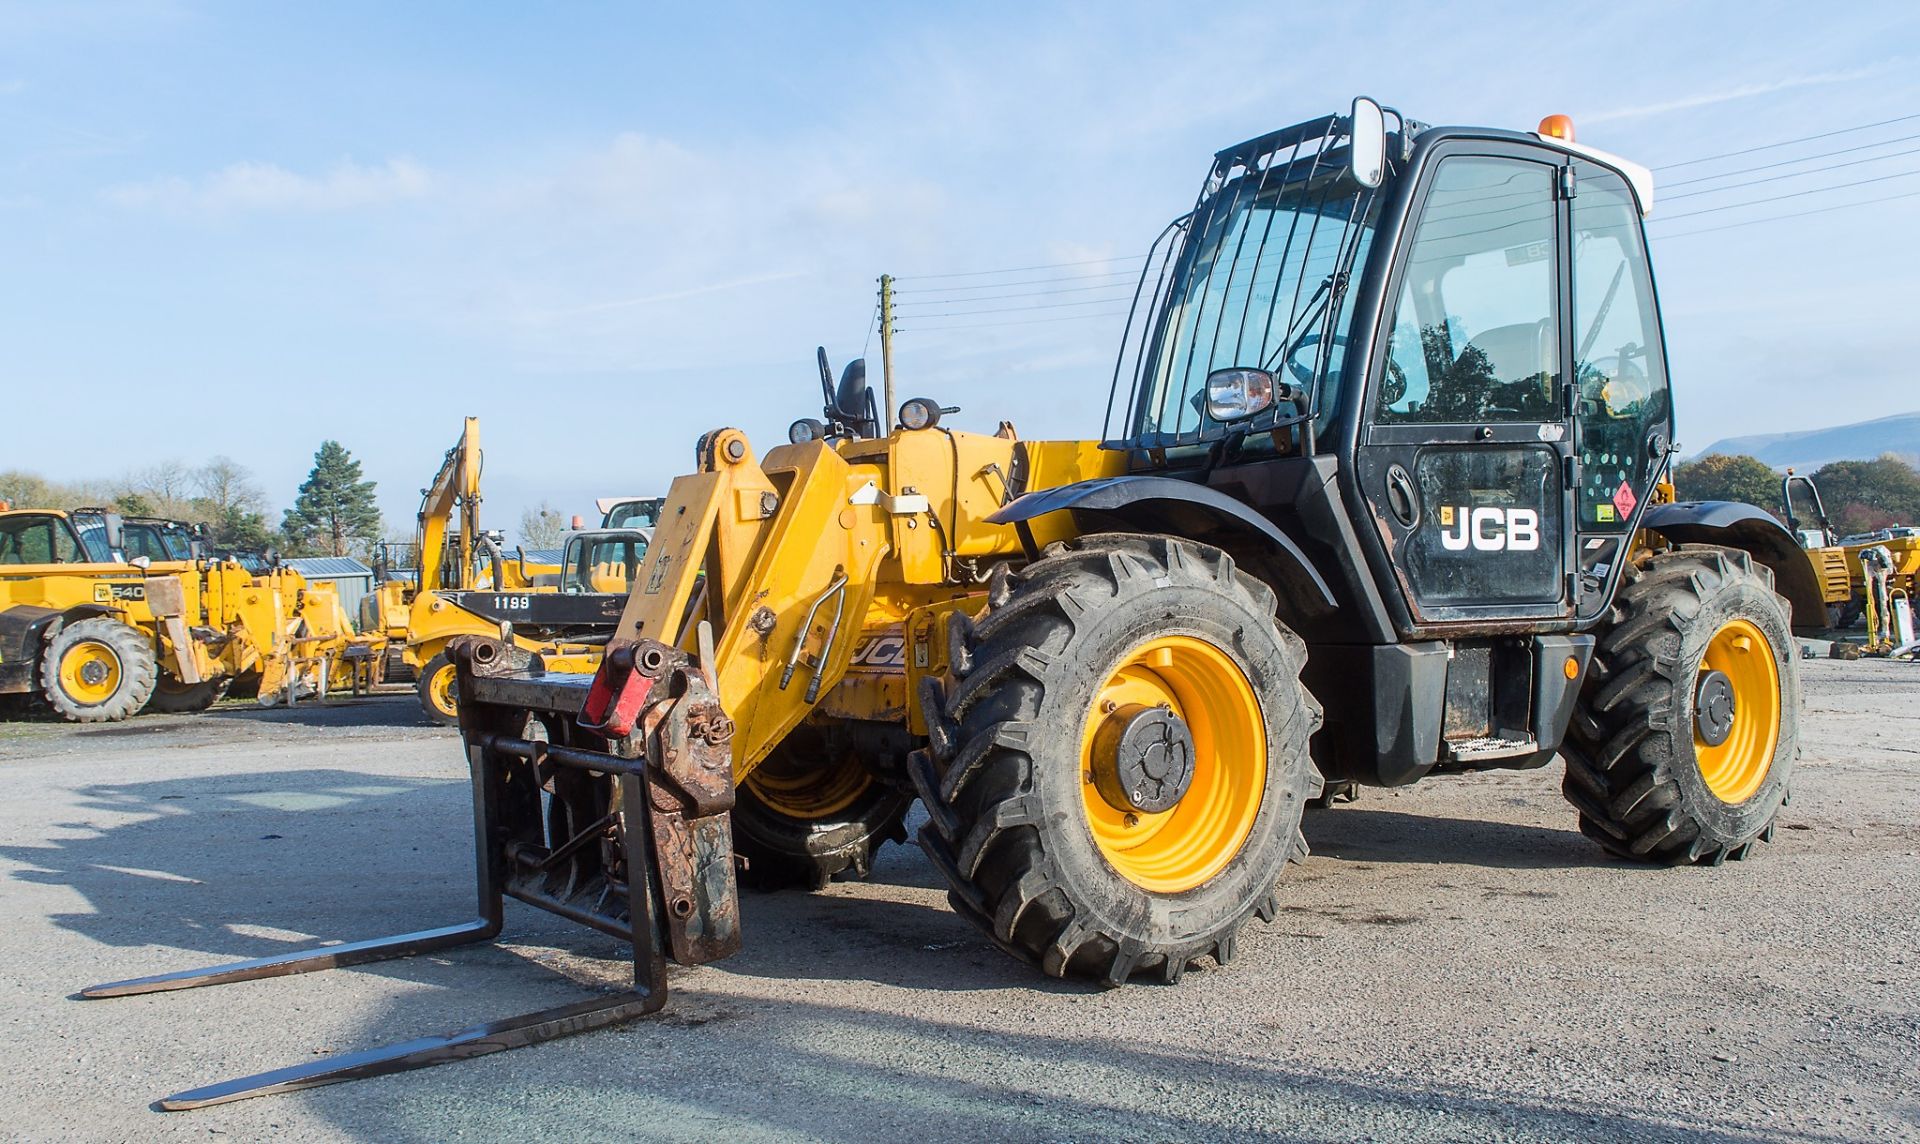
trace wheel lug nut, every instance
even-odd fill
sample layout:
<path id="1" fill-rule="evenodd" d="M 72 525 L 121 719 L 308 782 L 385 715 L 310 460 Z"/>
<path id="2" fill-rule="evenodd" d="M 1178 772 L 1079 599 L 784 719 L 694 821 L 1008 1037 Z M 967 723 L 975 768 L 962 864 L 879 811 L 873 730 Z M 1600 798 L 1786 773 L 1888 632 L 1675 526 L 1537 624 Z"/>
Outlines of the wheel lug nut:
<path id="1" fill-rule="evenodd" d="M 1139 824 L 1140 818 L 1138 814 L 1130 812 L 1124 816 L 1124 824 L 1128 827 L 1134 827 Z"/>
<path id="2" fill-rule="evenodd" d="M 1110 714 L 1117 709 L 1117 703 L 1112 700 L 1102 701 L 1101 708 L 1102 713 L 1106 714 Z"/>

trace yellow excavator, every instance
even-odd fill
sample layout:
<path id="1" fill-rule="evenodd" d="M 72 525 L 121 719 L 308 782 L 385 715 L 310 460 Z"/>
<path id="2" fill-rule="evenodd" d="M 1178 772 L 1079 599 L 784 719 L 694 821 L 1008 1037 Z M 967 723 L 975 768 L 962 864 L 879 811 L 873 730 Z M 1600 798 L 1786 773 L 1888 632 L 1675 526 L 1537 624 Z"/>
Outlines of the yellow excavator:
<path id="1" fill-rule="evenodd" d="M 159 1102 L 174 1110 L 418 1067 L 601 1028 L 662 1008 L 668 966 L 729 956 L 743 941 L 738 879 L 808 884 L 860 874 L 917 800 L 926 812 L 918 838 L 954 909 L 993 944 L 1042 973 L 1120 986 L 1142 976 L 1170 984 L 1201 963 L 1227 964 L 1284 907 L 1307 804 L 1336 782 L 1386 786 L 1564 761 L 1569 820 L 1606 852 L 1644 865 L 1723 864 L 1769 840 L 1795 771 L 1800 690 L 1793 626 L 1825 623 L 1821 594 L 1793 537 L 1754 506 L 1671 500 L 1672 392 L 1643 226 L 1654 192 L 1648 169 L 1577 142 L 1563 116 L 1530 131 L 1425 125 L 1365 100 L 1218 151 L 1195 203 L 1166 227 L 1145 266 L 1101 426 L 1083 440 L 1033 441 L 950 428 L 951 405 L 914 397 L 884 429 L 861 369 L 848 368 L 822 410 L 762 456 L 738 429 L 714 429 L 697 444 L 697 470 L 675 480 L 603 661 L 587 675 L 487 635 L 451 644 L 474 801 L 478 911 L 469 921 L 404 935 L 99 986 L 84 996 L 123 996 L 365 963 L 495 938 L 509 896 L 633 943 L 629 991 L 194 1090 Z"/>
<path id="2" fill-rule="evenodd" d="M 591 670 L 619 612 L 619 596 L 603 592 L 562 591 L 562 567 L 529 564 L 523 555 L 508 557 L 499 535 L 481 529 L 483 459 L 478 418 L 470 417 L 422 497 L 411 577 L 383 580 L 367 607 L 365 624 L 399 642 L 401 662 L 415 673 L 416 689 L 423 711 L 435 721 L 450 725 L 457 719 L 458 693 L 448 648 L 454 639 L 468 635 L 489 635 L 571 670 Z"/>

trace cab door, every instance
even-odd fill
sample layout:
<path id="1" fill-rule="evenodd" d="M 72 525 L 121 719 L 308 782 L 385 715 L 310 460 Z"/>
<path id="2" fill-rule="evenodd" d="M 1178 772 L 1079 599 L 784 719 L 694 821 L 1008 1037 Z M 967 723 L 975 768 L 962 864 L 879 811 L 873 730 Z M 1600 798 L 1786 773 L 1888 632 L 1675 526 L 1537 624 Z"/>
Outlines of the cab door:
<path id="1" fill-rule="evenodd" d="M 1392 271 L 1359 428 L 1355 475 L 1392 565 L 1389 577 L 1406 600 L 1414 626 L 1475 621 L 1562 619 L 1571 612 L 1573 434 L 1569 389 L 1568 289 L 1562 164 L 1543 150 L 1491 143 L 1456 145 L 1427 161 Z"/>

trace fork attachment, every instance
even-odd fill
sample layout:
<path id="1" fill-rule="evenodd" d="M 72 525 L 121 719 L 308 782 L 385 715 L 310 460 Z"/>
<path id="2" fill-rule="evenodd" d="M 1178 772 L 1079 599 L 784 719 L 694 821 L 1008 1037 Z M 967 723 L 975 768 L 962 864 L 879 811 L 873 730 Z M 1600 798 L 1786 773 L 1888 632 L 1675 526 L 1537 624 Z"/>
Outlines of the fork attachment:
<path id="1" fill-rule="evenodd" d="M 81 992 L 83 998 L 132 996 L 365 964 L 493 939 L 503 930 L 503 898 L 510 896 L 633 943 L 633 986 L 629 990 L 360 1052 L 344 1054 L 177 1093 L 155 1103 L 160 1110 L 175 1111 L 415 1069 L 538 1043 L 622 1023 L 662 1009 L 668 998 L 666 960 L 695 965 L 729 955 L 741 946 L 729 816 L 734 797 L 730 759 L 732 727 L 706 677 L 685 653 L 647 640 L 611 650 L 601 669 L 603 690 L 642 697 L 629 727 L 597 733 L 580 718 L 595 677 L 544 673 L 539 660 L 496 640 L 468 636 L 451 645 L 474 799 L 477 917 L 469 922 L 423 931 L 93 986 Z"/>

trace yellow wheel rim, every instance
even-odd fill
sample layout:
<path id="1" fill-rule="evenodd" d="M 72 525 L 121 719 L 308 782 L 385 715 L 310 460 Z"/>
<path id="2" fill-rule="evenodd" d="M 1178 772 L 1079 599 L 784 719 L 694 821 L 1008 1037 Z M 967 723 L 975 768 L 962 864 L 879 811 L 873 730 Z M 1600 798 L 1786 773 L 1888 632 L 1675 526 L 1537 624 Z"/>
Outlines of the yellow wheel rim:
<path id="1" fill-rule="evenodd" d="M 63 692 L 75 702 L 86 705 L 99 705 L 111 699 L 119 688 L 122 677 L 122 667 L 118 656 L 108 644 L 92 640 L 83 640 L 72 645 L 61 658 L 58 675 Z"/>
<path id="2" fill-rule="evenodd" d="M 1254 689 L 1237 664 L 1217 647 L 1197 638 L 1173 636 L 1153 640 L 1132 651 L 1096 694 L 1082 732 L 1081 771 L 1084 812 L 1095 843 L 1114 870 L 1144 890 L 1175 894 L 1200 885 L 1224 869 L 1248 840 L 1261 805 L 1268 765 L 1264 719 Z M 1136 706 L 1169 708 L 1185 725 L 1193 740 L 1193 777 L 1185 793 L 1171 809 L 1153 813 L 1117 809 L 1101 794 L 1095 779 L 1096 767 L 1113 765 L 1096 757 L 1095 740 L 1104 722 Z"/>
<path id="3" fill-rule="evenodd" d="M 449 718 L 457 717 L 458 705 L 456 683 L 456 670 L 453 665 L 447 664 L 433 674 L 429 682 L 428 691 L 429 700 L 439 712 Z"/>
<path id="4" fill-rule="evenodd" d="M 872 784 L 872 775 L 851 756 L 840 762 L 821 767 L 805 767 L 795 762 L 787 752 L 781 751 L 765 760 L 746 777 L 745 784 L 765 806 L 793 819 L 818 820 L 834 817 L 849 808 Z"/>
<path id="5" fill-rule="evenodd" d="M 1734 713 L 1730 731 L 1719 745 L 1708 744 L 1701 736 L 1697 717 L 1694 732 L 1695 757 L 1703 780 L 1714 795 L 1729 806 L 1743 803 L 1758 791 L 1769 772 L 1780 734 L 1780 675 L 1770 641 L 1756 625 L 1745 619 L 1734 619 L 1722 627 L 1709 642 L 1700 670 L 1723 672 L 1732 686 Z"/>

